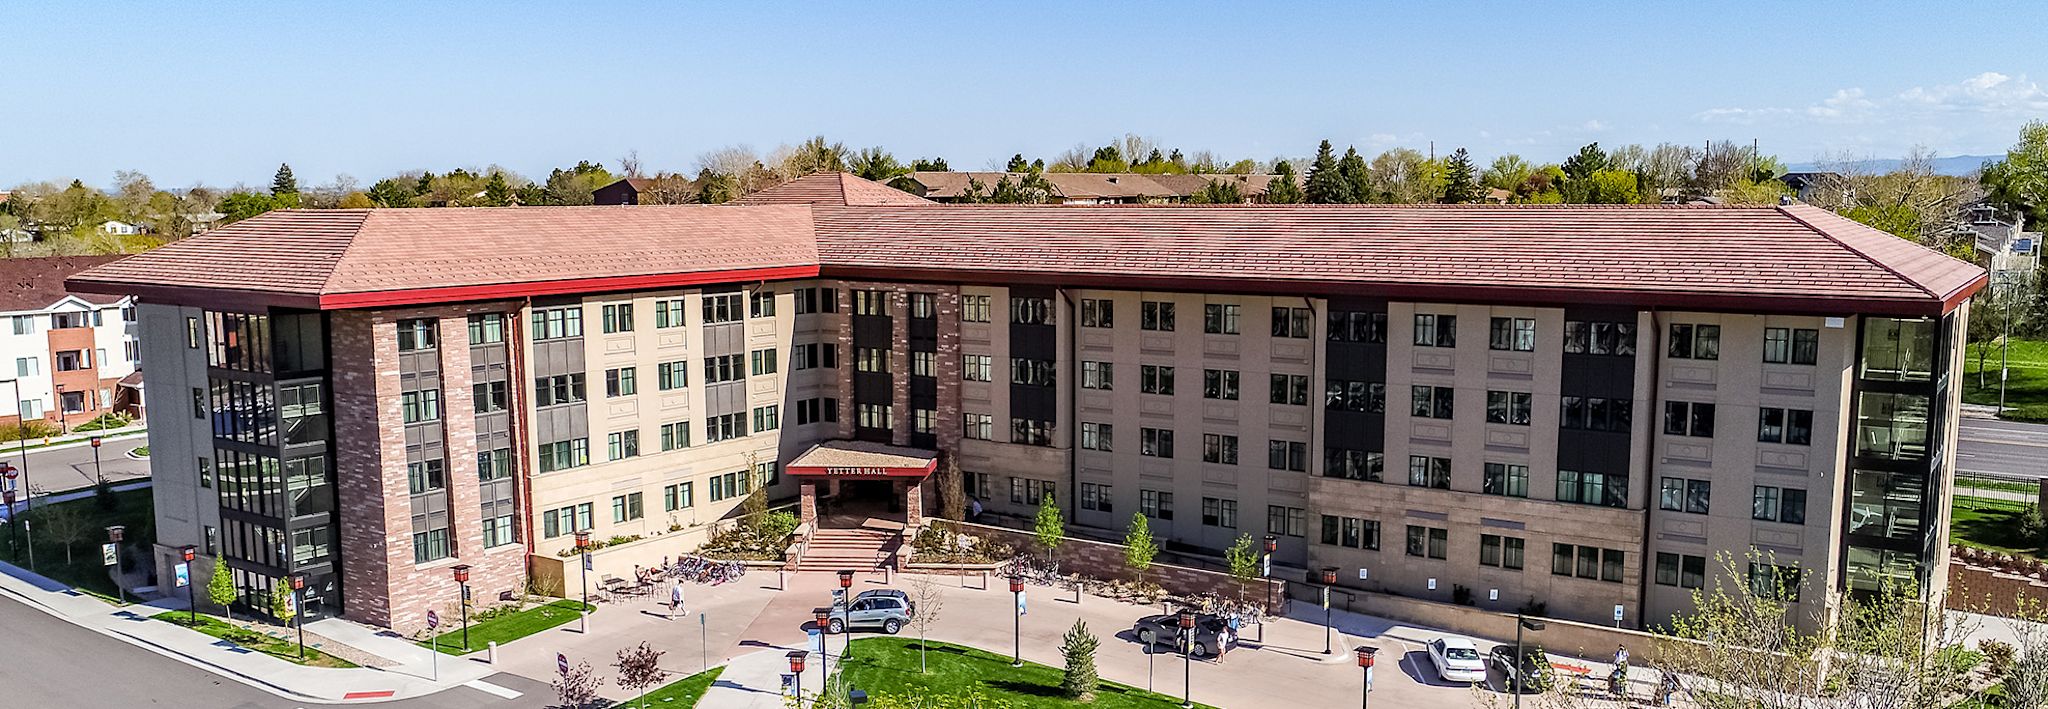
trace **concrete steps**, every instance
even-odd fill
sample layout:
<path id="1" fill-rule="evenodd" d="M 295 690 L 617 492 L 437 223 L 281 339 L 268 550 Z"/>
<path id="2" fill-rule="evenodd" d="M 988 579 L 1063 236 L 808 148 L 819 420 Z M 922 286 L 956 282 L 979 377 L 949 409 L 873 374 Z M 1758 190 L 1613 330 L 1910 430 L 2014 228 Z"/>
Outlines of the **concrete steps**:
<path id="1" fill-rule="evenodd" d="M 899 545 L 897 533 L 866 529 L 820 529 L 815 531 L 797 567 L 797 571 L 835 572 L 848 569 L 865 571 L 874 569 Z"/>

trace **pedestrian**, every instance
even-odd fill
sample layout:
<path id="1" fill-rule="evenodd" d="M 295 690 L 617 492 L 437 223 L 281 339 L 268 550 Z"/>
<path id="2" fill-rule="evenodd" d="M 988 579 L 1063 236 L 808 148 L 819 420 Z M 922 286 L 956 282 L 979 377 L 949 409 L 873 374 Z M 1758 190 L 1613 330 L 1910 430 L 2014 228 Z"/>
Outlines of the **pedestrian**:
<path id="1" fill-rule="evenodd" d="M 1625 672 L 1628 661 L 1629 655 L 1625 645 L 1618 645 L 1615 657 L 1614 664 Z"/>
<path id="2" fill-rule="evenodd" d="M 970 521 L 978 521 L 983 512 L 983 507 L 981 501 L 976 497 L 970 497 Z"/>
<path id="3" fill-rule="evenodd" d="M 679 580 L 671 586 L 669 619 L 672 621 L 679 615 L 684 613 L 685 598 L 683 585 Z"/>

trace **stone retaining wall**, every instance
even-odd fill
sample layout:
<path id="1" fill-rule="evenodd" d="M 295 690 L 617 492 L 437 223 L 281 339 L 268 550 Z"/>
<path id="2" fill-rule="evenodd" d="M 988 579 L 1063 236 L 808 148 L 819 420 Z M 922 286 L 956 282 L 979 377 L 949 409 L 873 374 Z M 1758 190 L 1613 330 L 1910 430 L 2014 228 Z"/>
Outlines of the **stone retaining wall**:
<path id="1" fill-rule="evenodd" d="M 1136 576 L 1125 564 L 1125 546 L 1067 537 L 1055 553 L 1061 574 L 1076 574 L 1106 580 L 1118 579 L 1131 580 Z M 1187 596 L 1212 593 L 1224 597 L 1235 595 L 1238 582 L 1227 573 L 1215 571 L 1154 563 L 1146 574 L 1146 580 L 1159 585 L 1167 594 Z M 1036 536 L 1032 532 L 964 522 L 950 522 L 964 535 L 989 538 L 1011 546 L 1021 552 L 1037 553 Z M 1284 582 L 1268 579 L 1245 584 L 1247 597 L 1257 597 L 1263 584 L 1269 597 L 1278 602 Z"/>
<path id="2" fill-rule="evenodd" d="M 2039 580 L 2018 574 L 1952 561 L 1949 568 L 1949 584 L 1945 604 L 1946 608 L 2004 617 L 2016 616 L 2022 602 L 2034 605 L 2038 608 L 2048 608 L 2048 585 Z"/>

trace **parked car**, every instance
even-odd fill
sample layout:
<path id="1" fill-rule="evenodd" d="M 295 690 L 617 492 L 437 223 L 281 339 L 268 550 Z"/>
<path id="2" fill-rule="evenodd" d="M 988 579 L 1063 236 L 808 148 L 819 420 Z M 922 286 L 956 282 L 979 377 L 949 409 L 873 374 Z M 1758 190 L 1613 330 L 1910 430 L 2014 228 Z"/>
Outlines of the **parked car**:
<path id="1" fill-rule="evenodd" d="M 844 633 L 849 624 L 856 630 L 864 627 L 879 628 L 887 634 L 896 634 L 910 621 L 915 611 L 915 605 L 902 590 L 891 589 L 865 590 L 855 596 L 850 605 L 842 601 L 834 603 L 833 615 L 829 622 L 829 633 Z"/>
<path id="2" fill-rule="evenodd" d="M 1527 693 L 1544 691 L 1552 684 L 1554 672 L 1542 648 L 1524 645 L 1519 670 L 1515 658 L 1515 647 L 1511 645 L 1498 645 L 1490 651 L 1488 665 L 1502 673 L 1504 690 L 1513 693 Z"/>
<path id="3" fill-rule="evenodd" d="M 1486 665 L 1472 641 L 1456 638 L 1438 638 L 1427 643 L 1429 657 L 1439 676 L 1446 682 L 1469 683 L 1486 681 L 1487 676 Z"/>
<path id="4" fill-rule="evenodd" d="M 1190 651 L 1191 656 L 1198 658 L 1221 654 L 1234 646 L 1237 640 L 1226 619 L 1215 615 L 1201 614 L 1196 617 L 1194 643 Z M 1149 615 L 1136 621 L 1133 630 L 1139 640 L 1149 646 L 1166 645 L 1178 649 L 1180 628 L 1178 614 Z"/>

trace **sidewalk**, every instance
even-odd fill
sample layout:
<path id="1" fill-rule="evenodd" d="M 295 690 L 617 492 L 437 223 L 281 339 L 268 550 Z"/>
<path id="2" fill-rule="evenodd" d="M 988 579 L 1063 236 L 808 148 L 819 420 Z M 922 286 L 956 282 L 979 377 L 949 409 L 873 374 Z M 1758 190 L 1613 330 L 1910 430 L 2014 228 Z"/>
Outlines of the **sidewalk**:
<path id="1" fill-rule="evenodd" d="M 118 608 L 11 564 L 0 563 L 0 592 L 53 616 L 296 701 L 326 703 L 372 699 L 397 699 L 427 695 L 466 684 L 495 693 L 511 691 L 481 683 L 481 679 L 500 670 L 480 662 L 450 658 L 440 659 L 439 682 L 432 679 L 427 663 L 431 657 L 397 651 L 403 640 L 389 639 L 389 643 L 373 642 L 376 631 L 339 620 L 319 620 L 307 628 L 319 627 L 321 634 L 393 662 L 394 667 L 342 669 L 305 667 L 240 648 L 207 635 L 149 617 L 165 611 L 186 609 L 182 596 Z M 405 655 L 393 659 L 386 654 Z"/>
<path id="2" fill-rule="evenodd" d="M 68 432 L 61 435 L 44 438 L 30 438 L 26 451 L 31 454 L 46 451 L 89 445 L 92 438 L 99 437 L 106 441 L 123 440 L 144 436 L 147 432 L 147 420 L 139 420 L 129 425 L 117 428 L 85 432 Z M 10 441 L 0 444 L 0 459 L 14 458 L 18 459 L 22 452 L 21 441 Z"/>

